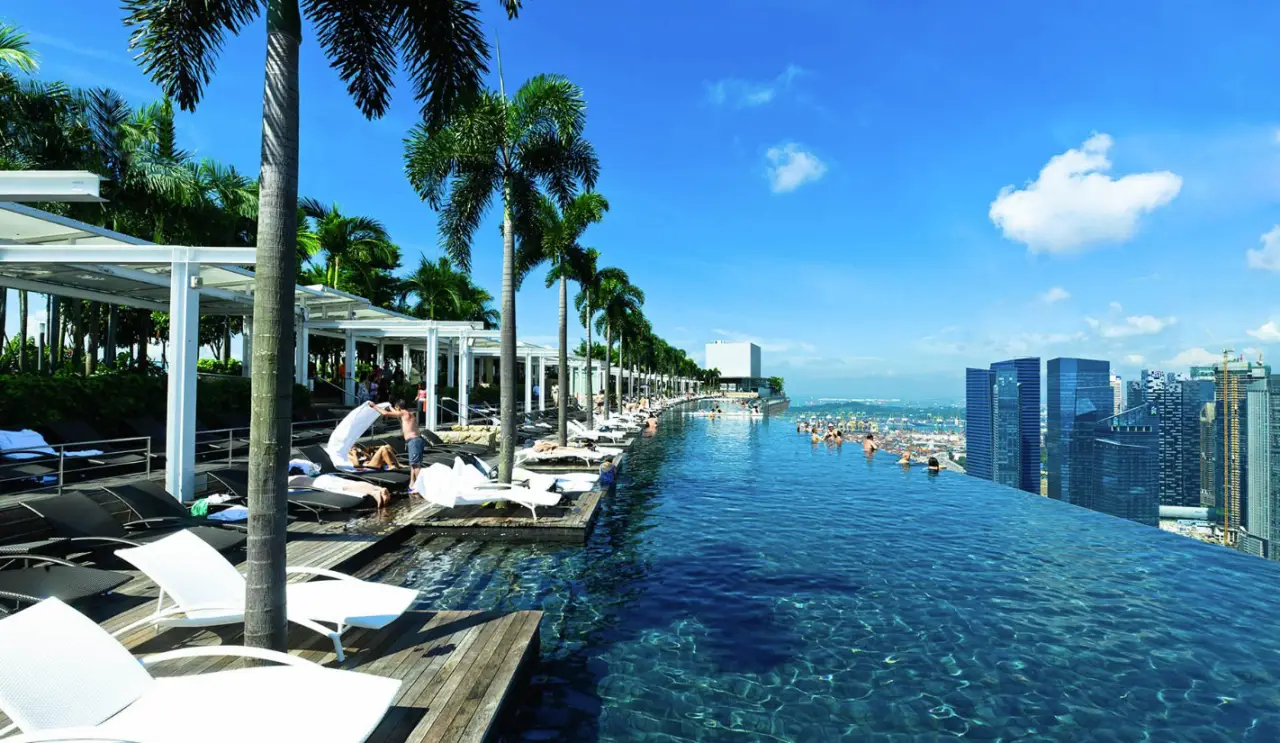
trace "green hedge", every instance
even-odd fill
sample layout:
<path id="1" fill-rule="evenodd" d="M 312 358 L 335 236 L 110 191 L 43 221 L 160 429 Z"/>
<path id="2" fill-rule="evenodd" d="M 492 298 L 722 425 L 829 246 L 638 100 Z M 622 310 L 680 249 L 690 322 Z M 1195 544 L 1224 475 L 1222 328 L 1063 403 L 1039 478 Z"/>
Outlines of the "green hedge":
<path id="1" fill-rule="evenodd" d="M 129 433 L 122 423 L 126 418 L 149 417 L 164 421 L 167 403 L 167 377 L 119 373 L 82 377 L 72 376 L 0 375 L 0 429 L 30 428 L 61 420 L 86 420 L 105 435 L 125 435 Z M 197 416 L 212 419 L 247 416 L 250 408 L 250 380 L 238 377 L 204 378 L 197 381 Z M 295 384 L 293 394 L 294 419 L 309 418 L 311 406 L 310 393 L 303 387 Z"/>

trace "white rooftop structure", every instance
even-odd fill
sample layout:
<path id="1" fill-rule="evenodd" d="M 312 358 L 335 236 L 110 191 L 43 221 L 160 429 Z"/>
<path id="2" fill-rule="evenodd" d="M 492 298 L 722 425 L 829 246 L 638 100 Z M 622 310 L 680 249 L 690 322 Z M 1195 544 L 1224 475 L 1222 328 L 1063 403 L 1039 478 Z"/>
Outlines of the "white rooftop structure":
<path id="1" fill-rule="evenodd" d="M 198 321 L 201 314 L 244 316 L 246 346 L 252 334 L 254 248 L 163 246 L 21 204 L 17 200 L 66 201 L 97 201 L 97 176 L 65 173 L 0 173 L 0 291 L 9 288 L 170 313 L 170 338 L 166 446 L 166 488 L 184 501 L 194 496 L 196 363 L 198 359 Z M 295 287 L 295 379 L 308 385 L 309 337 L 316 335 L 345 340 L 345 394 L 354 401 L 356 342 L 375 343 L 381 363 L 385 344 L 402 345 L 402 368 L 409 369 L 410 347 L 423 350 L 426 361 L 427 426 L 434 429 L 438 420 L 437 378 L 442 354 L 447 364 L 445 379 L 458 389 L 458 411 L 462 424 L 468 421 L 471 358 L 499 355 L 499 332 L 480 323 L 422 320 L 373 306 L 369 300 L 324 286 Z M 539 381 L 538 409 L 546 409 L 546 366 L 558 364 L 558 350 L 520 341 L 516 354 L 526 370 L 524 390 L 525 411 L 533 410 L 532 381 Z M 571 353 L 565 375 L 573 395 L 585 390 L 585 360 Z M 626 372 L 634 388 L 637 372 L 613 369 L 619 391 Z M 593 390 L 599 390 L 605 381 L 598 365 L 593 365 Z M 243 374 L 250 375 L 251 350 L 246 347 Z M 693 380 L 668 380 L 683 389 L 693 389 Z"/>

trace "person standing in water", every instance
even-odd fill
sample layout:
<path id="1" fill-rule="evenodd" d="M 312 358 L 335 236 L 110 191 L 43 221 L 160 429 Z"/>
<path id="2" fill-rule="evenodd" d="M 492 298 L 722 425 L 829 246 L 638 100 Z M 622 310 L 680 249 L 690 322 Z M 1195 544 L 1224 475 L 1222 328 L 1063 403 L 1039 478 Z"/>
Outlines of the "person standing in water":
<path id="1" fill-rule="evenodd" d="M 878 450 L 879 446 L 875 441 L 873 433 L 867 433 L 863 440 L 863 444 L 864 452 L 868 455 L 872 455 Z"/>

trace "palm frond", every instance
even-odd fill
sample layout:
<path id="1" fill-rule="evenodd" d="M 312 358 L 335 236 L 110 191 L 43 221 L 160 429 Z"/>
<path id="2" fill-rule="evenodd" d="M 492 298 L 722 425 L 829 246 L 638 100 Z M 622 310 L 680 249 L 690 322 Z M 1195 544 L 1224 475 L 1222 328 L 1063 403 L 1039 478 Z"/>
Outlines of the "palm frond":
<path id="1" fill-rule="evenodd" d="M 472 0 L 387 0 L 391 6 L 391 33 L 398 43 L 414 87 L 415 97 L 421 105 L 424 125 L 428 131 L 437 131 L 445 125 L 463 102 L 480 89 L 482 76 L 488 72 L 489 48 L 484 36 L 477 3 Z"/>
<path id="2" fill-rule="evenodd" d="M 585 128 L 586 108 L 581 89 L 566 78 L 558 75 L 542 74 L 529 79 L 520 87 L 512 98 L 510 108 L 511 124 L 516 132 L 551 132 L 565 138 L 580 136 Z"/>
<path id="3" fill-rule="evenodd" d="M 183 110 L 193 111 L 203 94 L 203 88 L 211 81 L 217 57 L 227 34 L 235 35 L 245 25 L 256 17 L 262 6 L 261 0 L 124 0 L 125 24 L 133 28 L 129 47 L 138 50 L 144 72 L 163 90 L 166 96 L 176 99 Z"/>
<path id="4" fill-rule="evenodd" d="M 28 74 L 33 73 L 38 67 L 35 54 L 30 49 L 26 34 L 14 26 L 0 22 L 0 69 L 11 67 Z M 514 5 L 518 8 L 520 3 L 516 0 Z M 509 11 L 514 17 L 514 10 Z"/>
<path id="5" fill-rule="evenodd" d="M 336 69 L 363 114 L 369 118 L 379 118 L 385 114 L 389 106 L 394 74 L 397 64 L 395 42 L 391 27 L 393 3 L 388 0 L 304 0 L 303 13 L 315 24 L 319 41 L 332 67 Z"/>
<path id="6" fill-rule="evenodd" d="M 462 174 L 454 180 L 447 205 L 440 211 L 439 220 L 442 247 L 453 262 L 464 272 L 471 272 L 471 239 L 500 184 L 498 172 L 494 170 L 472 170 Z"/>

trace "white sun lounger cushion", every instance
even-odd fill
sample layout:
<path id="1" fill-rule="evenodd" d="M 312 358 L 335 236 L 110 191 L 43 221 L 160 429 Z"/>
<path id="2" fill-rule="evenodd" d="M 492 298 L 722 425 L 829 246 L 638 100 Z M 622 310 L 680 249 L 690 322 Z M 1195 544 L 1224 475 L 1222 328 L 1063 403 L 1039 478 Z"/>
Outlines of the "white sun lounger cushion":
<path id="1" fill-rule="evenodd" d="M 0 693 L 0 709 L 28 736 L 45 736 L 56 740 L 135 741 L 139 743 L 210 743 L 300 740 L 318 743 L 361 743 L 373 732 L 393 702 L 401 683 L 397 680 L 355 672 L 326 669 L 296 657 L 266 651 L 234 647 L 185 648 L 152 658 L 206 655 L 259 657 L 286 665 L 246 668 L 171 678 L 154 678 L 128 650 L 97 624 L 57 599 L 49 599 L 0 621 Z M 193 700 L 220 700 L 235 699 L 234 714 L 202 715 L 191 706 Z M 341 700 L 340 707 L 317 705 L 317 700 Z"/>

